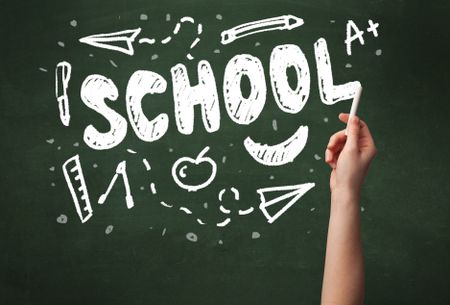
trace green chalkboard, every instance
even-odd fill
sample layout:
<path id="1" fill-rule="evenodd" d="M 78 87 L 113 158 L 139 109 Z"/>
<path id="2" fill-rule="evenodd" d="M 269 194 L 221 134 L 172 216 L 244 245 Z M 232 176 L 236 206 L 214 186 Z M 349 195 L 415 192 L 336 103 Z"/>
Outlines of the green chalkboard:
<path id="1" fill-rule="evenodd" d="M 448 100 L 448 37 L 449 3 L 442 1 L 302 1 L 272 0 L 226 1 L 178 0 L 156 1 L 79 1 L 3 1 L 0 5 L 0 131 L 1 135 L 0 216 L 0 304 L 319 304 L 329 209 L 329 169 L 322 157 L 330 135 L 343 127 L 336 115 L 349 110 L 352 82 L 359 81 L 364 88 L 359 114 L 371 127 L 379 151 L 362 192 L 362 224 L 366 272 L 366 304 L 450 304 L 448 287 L 450 238 L 449 223 Z M 327 67 L 331 67 L 334 85 L 350 84 L 339 102 L 337 93 L 326 89 Z M 357 38 L 351 42 L 351 56 L 345 42 L 349 20 L 363 33 L 364 45 Z M 297 92 L 295 102 L 276 95 Z M 268 206 L 285 193 L 284 199 Z M 205 104 L 193 106 L 186 100 Z"/>

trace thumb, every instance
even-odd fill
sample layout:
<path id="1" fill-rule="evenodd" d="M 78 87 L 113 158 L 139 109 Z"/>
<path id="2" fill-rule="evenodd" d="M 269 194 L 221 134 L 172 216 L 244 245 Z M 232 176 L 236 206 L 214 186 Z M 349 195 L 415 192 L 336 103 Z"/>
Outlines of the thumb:
<path id="1" fill-rule="evenodd" d="M 348 144 L 348 148 L 353 149 L 358 149 L 359 133 L 360 133 L 359 118 L 355 116 L 350 119 L 350 120 L 347 127 L 348 128 L 347 133 L 347 140 L 346 147 Z"/>

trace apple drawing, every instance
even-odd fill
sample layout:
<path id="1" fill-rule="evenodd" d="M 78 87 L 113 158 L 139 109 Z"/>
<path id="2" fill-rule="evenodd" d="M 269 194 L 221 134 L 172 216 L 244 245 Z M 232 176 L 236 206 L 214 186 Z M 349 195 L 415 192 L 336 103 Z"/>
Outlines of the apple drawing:
<path id="1" fill-rule="evenodd" d="M 172 169 L 172 176 L 176 184 L 180 187 L 190 192 L 194 192 L 200 189 L 207 187 L 214 179 L 216 175 L 217 170 L 217 166 L 214 160 L 208 157 L 204 156 L 210 148 L 207 146 L 201 151 L 195 159 L 188 157 L 184 157 L 180 158 L 173 164 Z M 208 165 L 211 169 L 209 176 L 205 181 L 197 184 L 193 184 L 188 182 L 188 174 L 186 174 L 187 169 L 190 172 L 195 171 L 195 169 L 204 165 Z"/>

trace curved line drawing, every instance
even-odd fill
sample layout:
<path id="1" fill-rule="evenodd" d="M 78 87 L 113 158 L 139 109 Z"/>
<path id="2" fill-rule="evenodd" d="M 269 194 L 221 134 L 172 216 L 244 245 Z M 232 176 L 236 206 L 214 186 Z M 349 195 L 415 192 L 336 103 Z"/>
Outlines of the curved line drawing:
<path id="1" fill-rule="evenodd" d="M 240 216 L 243 216 L 251 214 L 254 210 L 254 209 L 255 208 L 251 207 L 245 210 L 239 210 L 238 213 Z"/>
<path id="2" fill-rule="evenodd" d="M 146 158 L 142 158 L 144 159 L 142 160 L 147 171 L 150 171 L 151 170 L 151 166 Z"/>
<path id="3" fill-rule="evenodd" d="M 234 195 L 235 200 L 239 200 L 240 199 L 240 195 L 238 190 L 234 187 L 231 187 L 231 191 L 235 194 Z"/>
<path id="4" fill-rule="evenodd" d="M 163 201 L 161 201 L 160 204 L 165 207 L 170 208 L 174 207 L 173 206 L 173 205 L 168 204 Z"/>
<path id="5" fill-rule="evenodd" d="M 150 189 L 152 193 L 152 194 L 156 194 L 157 193 L 155 185 L 156 184 L 152 182 L 151 184 L 150 182 Z"/>
<path id="6" fill-rule="evenodd" d="M 192 214 L 192 211 L 185 207 L 181 207 L 178 209 L 186 213 L 187 214 Z"/>
<path id="7" fill-rule="evenodd" d="M 300 126 L 293 135 L 281 143 L 274 145 L 263 144 L 254 142 L 249 136 L 244 141 L 244 145 L 248 153 L 259 163 L 268 166 L 277 166 L 284 165 L 294 160 L 302 151 L 307 142 L 308 134 L 308 126 Z"/>
<path id="8" fill-rule="evenodd" d="M 182 166 L 178 172 L 180 177 L 185 178 L 186 178 L 187 174 L 186 176 L 185 170 L 187 167 L 187 165 L 183 165 L 185 166 Z"/>
<path id="9" fill-rule="evenodd" d="M 191 17 L 187 16 L 185 16 L 181 18 L 180 17 L 179 22 L 177 22 L 172 32 L 173 34 L 174 35 L 169 35 L 162 39 L 161 39 L 160 43 L 164 45 L 167 44 L 172 41 L 173 36 L 178 34 L 181 28 L 182 23 L 188 23 L 195 24 L 195 20 Z M 200 42 L 200 38 L 198 36 L 202 34 L 203 28 L 201 23 L 197 23 L 197 35 L 190 45 L 189 49 L 191 50 Z M 150 38 L 142 38 L 138 40 L 140 44 L 146 43 L 152 45 L 156 43 L 156 39 Z M 190 60 L 194 59 L 194 58 L 191 53 L 186 54 L 186 58 Z"/>
<path id="10" fill-rule="evenodd" d="M 229 224 L 231 220 L 230 218 L 226 218 L 225 220 L 221 222 L 216 224 L 217 227 L 224 227 Z"/>
<path id="11" fill-rule="evenodd" d="M 200 219 L 198 218 L 195 220 L 201 225 L 205 225 L 207 224 Z"/>
<path id="12" fill-rule="evenodd" d="M 219 209 L 222 213 L 226 214 L 230 214 L 231 212 L 231 210 L 227 209 L 222 205 L 220 205 Z"/>
<path id="13" fill-rule="evenodd" d="M 219 202 L 220 201 L 222 201 L 223 194 L 225 193 L 226 189 L 224 188 L 222 189 L 221 190 L 218 195 Z"/>
<path id="14" fill-rule="evenodd" d="M 149 44 L 153 44 L 157 41 L 154 39 L 146 38 L 142 38 L 137 41 L 141 44 L 145 43 Z"/>
<path id="15" fill-rule="evenodd" d="M 234 194 L 234 198 L 235 200 L 239 200 L 240 199 L 240 195 L 238 190 L 234 187 L 231 187 L 230 189 L 233 193 Z M 226 191 L 226 189 L 224 188 L 222 189 L 221 189 L 218 195 L 218 200 L 222 202 L 223 196 Z"/>

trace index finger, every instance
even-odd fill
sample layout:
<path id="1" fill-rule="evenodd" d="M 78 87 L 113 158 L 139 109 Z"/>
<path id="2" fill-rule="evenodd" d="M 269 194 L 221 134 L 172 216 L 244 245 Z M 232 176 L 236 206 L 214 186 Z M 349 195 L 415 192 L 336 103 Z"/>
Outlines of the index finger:
<path id="1" fill-rule="evenodd" d="M 368 126 L 364 121 L 360 119 L 360 135 L 362 138 L 366 138 L 368 140 L 374 145 L 373 137 L 372 136 Z M 347 123 L 349 119 L 349 114 L 347 113 L 340 113 L 339 116 L 339 118 L 342 122 Z"/>

